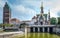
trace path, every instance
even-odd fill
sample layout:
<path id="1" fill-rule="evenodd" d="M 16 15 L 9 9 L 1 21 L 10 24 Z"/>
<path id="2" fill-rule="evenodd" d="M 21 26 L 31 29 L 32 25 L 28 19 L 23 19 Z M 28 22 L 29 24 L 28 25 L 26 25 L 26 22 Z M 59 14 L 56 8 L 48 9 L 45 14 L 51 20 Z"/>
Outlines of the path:
<path id="1" fill-rule="evenodd" d="M 0 38 L 8 38 L 13 35 L 18 34 L 24 34 L 24 32 L 20 31 L 16 31 L 18 32 L 8 32 L 0 33 Z"/>

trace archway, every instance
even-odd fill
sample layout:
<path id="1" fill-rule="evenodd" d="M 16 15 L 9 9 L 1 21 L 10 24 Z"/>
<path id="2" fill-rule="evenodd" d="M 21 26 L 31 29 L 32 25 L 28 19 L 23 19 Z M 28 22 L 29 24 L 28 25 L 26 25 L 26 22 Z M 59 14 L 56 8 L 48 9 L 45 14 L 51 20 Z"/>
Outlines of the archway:
<path id="1" fill-rule="evenodd" d="M 41 25 L 43 25 L 43 22 L 40 22 Z"/>
<path id="2" fill-rule="evenodd" d="M 43 29 L 44 28 L 40 27 L 40 32 L 43 32 Z"/>
<path id="3" fill-rule="evenodd" d="M 44 32 L 48 32 L 48 28 L 46 27 L 44 27 Z"/>
<path id="4" fill-rule="evenodd" d="M 33 32 L 33 27 L 30 27 L 30 32 Z"/>
<path id="5" fill-rule="evenodd" d="M 38 32 L 38 29 L 39 28 L 35 27 L 35 32 Z"/>
<path id="6" fill-rule="evenodd" d="M 49 29 L 49 33 L 53 33 L 53 27 L 50 27 Z"/>

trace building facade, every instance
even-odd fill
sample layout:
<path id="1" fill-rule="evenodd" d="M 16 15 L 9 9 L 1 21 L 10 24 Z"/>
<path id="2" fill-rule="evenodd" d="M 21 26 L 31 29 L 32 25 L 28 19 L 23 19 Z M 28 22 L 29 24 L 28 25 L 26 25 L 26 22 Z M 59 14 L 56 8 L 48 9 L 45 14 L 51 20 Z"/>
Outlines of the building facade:
<path id="1" fill-rule="evenodd" d="M 6 2 L 3 8 L 3 24 L 9 24 L 10 22 L 11 14 L 11 10 L 8 4 L 6 3 L 8 2 Z"/>
<path id="2" fill-rule="evenodd" d="M 48 14 L 44 14 L 43 3 L 41 5 L 41 10 L 40 14 L 38 14 L 31 19 L 36 21 L 33 22 L 37 25 L 48 25 L 46 24 L 50 25 L 50 12 L 49 10 Z"/>
<path id="3" fill-rule="evenodd" d="M 14 24 L 12 25 L 16 26 L 20 25 L 20 20 L 15 18 L 13 18 L 10 20 L 10 24 Z"/>

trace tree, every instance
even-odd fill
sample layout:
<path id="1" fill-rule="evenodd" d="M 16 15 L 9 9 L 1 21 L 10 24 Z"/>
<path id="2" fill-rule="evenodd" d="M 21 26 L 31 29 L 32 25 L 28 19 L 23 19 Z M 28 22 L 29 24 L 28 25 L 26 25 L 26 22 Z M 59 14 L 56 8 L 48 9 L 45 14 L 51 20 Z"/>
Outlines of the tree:
<path id="1" fill-rule="evenodd" d="M 55 25 L 57 21 L 56 18 L 52 17 L 50 20 L 50 22 L 51 24 Z"/>
<path id="2" fill-rule="evenodd" d="M 12 27 L 14 25 L 10 24 L 2 24 L 6 27 Z"/>
<path id="3" fill-rule="evenodd" d="M 60 17 L 58 17 L 58 23 L 60 26 Z"/>
<path id="4" fill-rule="evenodd" d="M 1 27 L 4 25 L 1 23 L 0 26 Z"/>
<path id="5" fill-rule="evenodd" d="M 14 25 L 10 24 L 0 24 L 0 27 L 4 27 L 2 28 L 5 29 L 5 27 L 12 27 Z"/>

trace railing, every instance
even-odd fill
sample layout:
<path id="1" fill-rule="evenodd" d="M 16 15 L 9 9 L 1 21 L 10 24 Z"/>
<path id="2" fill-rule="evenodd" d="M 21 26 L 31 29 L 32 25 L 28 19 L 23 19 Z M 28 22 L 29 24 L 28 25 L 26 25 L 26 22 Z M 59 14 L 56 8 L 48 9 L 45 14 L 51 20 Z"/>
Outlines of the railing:
<path id="1" fill-rule="evenodd" d="M 27 27 L 55 27 L 57 25 L 30 25 Z"/>

